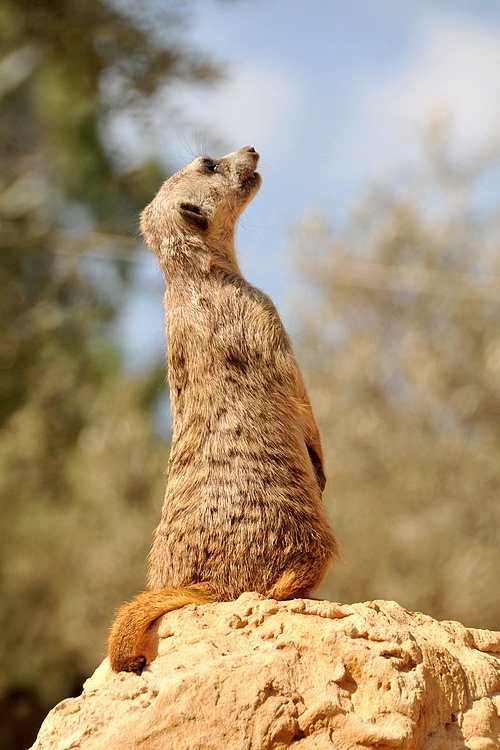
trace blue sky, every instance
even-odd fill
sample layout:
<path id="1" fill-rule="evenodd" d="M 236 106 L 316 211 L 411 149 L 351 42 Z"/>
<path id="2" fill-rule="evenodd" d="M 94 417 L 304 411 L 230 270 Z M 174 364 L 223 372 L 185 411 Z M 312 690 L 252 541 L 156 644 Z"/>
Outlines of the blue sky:
<path id="1" fill-rule="evenodd" d="M 209 151 L 216 156 L 252 144 L 261 154 L 262 189 L 246 211 L 238 231 L 237 243 L 243 271 L 249 280 L 272 295 L 287 324 L 295 283 L 288 252 L 296 222 L 313 210 L 325 210 L 334 224 L 341 224 L 361 189 L 374 179 L 392 179 L 404 165 L 418 159 L 420 133 L 433 116 L 441 114 L 453 118 L 453 147 L 457 154 L 467 154 L 500 137 L 500 0 L 420 0 L 418 4 L 405 0 L 319 0 L 200 0 L 191 4 L 194 18 L 186 38 L 226 66 L 226 78 L 212 89 L 170 87 L 145 135 L 134 123 L 116 128 L 117 140 L 126 134 L 127 152 L 139 161 L 152 151 L 174 170 L 191 160 L 194 152 Z M 141 368 L 163 349 L 162 282 L 151 254 L 137 268 L 138 288 L 123 313 L 120 329 L 128 365 Z M 181 116 L 183 127 L 172 116 L 173 107 Z"/>

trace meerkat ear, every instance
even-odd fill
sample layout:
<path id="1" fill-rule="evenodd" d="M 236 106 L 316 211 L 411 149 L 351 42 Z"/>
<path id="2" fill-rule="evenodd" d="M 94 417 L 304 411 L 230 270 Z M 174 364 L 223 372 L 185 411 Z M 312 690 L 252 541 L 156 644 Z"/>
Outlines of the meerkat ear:
<path id="1" fill-rule="evenodd" d="M 179 210 L 182 216 L 187 220 L 195 224 L 204 231 L 208 228 L 208 219 L 205 212 L 198 206 L 191 203 L 184 202 L 179 204 Z"/>

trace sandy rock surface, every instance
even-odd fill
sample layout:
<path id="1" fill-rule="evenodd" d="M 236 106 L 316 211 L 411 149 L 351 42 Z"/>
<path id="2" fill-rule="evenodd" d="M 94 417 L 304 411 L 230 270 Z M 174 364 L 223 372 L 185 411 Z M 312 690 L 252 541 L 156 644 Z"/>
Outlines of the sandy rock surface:
<path id="1" fill-rule="evenodd" d="M 310 600 L 277 601 L 264 599 L 256 594 L 244 594 L 236 602 L 190 607 L 166 615 L 151 631 L 151 649 L 159 648 L 159 657 L 139 675 L 124 673 L 113 675 L 106 659 L 87 682 L 82 696 L 63 701 L 50 712 L 41 729 L 33 750 L 136 750 L 278 750 L 292 745 L 303 750 L 371 748 L 401 748 L 407 750 L 500 750 L 500 633 L 466 628 L 457 622 L 439 622 L 419 613 L 409 613 L 394 602 L 378 601 L 349 605 Z"/>

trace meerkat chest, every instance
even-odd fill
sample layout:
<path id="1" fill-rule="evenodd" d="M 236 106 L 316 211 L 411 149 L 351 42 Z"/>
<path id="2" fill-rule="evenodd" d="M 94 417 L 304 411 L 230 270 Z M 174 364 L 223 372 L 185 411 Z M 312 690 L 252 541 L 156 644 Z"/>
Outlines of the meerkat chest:
<path id="1" fill-rule="evenodd" d="M 239 379 L 259 369 L 272 370 L 276 357 L 290 346 L 277 312 L 266 296 L 251 287 L 196 289 L 180 303 L 167 307 L 167 337 L 169 353 L 170 383 L 178 391 L 194 381 L 203 382 L 203 378 L 214 374 L 223 375 L 225 371 L 230 375 L 236 372 Z"/>

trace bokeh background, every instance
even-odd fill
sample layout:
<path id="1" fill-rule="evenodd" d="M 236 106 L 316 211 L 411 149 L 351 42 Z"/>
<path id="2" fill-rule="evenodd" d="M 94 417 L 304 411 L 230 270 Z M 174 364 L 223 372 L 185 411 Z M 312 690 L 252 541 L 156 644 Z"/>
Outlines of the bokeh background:
<path id="1" fill-rule="evenodd" d="M 472 626 L 500 629 L 500 14 L 497 0 L 424 0 L 417 5 L 387 0 L 334 3 L 327 0 L 134 0 L 0 0 L 0 749 L 28 748 L 45 713 L 56 701 L 75 693 L 104 656 L 106 635 L 116 607 L 144 587 L 147 554 L 162 502 L 169 440 L 169 420 L 162 313 L 163 282 L 153 257 L 137 236 L 137 216 L 164 178 L 202 152 L 217 155 L 252 144 L 261 154 L 262 189 L 244 215 L 238 231 L 238 248 L 246 277 L 272 295 L 293 338 L 324 440 L 328 478 L 325 501 L 345 554 L 321 587 L 320 595 L 336 600 L 396 599 L 401 605 Z"/>

